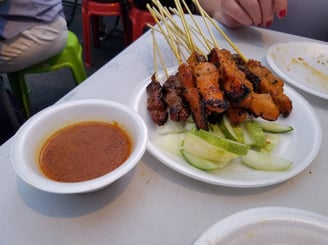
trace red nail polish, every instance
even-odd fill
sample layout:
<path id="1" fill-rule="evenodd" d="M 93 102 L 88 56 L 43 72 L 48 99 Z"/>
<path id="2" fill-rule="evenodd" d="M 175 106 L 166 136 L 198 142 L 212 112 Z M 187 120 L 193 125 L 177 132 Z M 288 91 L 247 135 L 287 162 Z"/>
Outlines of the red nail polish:
<path id="1" fill-rule="evenodd" d="M 279 15 L 280 18 L 282 18 L 286 17 L 287 11 L 286 13 L 286 9 L 282 10 L 280 10 Z"/>
<path id="2" fill-rule="evenodd" d="M 269 22 L 268 20 L 265 24 L 266 28 L 267 27 L 271 26 L 273 22 L 272 21 L 271 19 Z"/>

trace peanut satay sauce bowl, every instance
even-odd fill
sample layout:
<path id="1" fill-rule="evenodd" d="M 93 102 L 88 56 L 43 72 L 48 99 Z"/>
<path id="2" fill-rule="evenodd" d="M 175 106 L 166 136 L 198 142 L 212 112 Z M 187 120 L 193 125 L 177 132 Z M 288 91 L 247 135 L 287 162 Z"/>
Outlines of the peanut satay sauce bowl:
<path id="1" fill-rule="evenodd" d="M 92 99 L 65 102 L 51 106 L 37 113 L 24 123 L 14 136 L 11 148 L 11 159 L 12 165 L 18 176 L 27 183 L 36 188 L 48 192 L 62 194 L 68 194 L 90 192 L 101 189 L 109 185 L 126 174 L 139 162 L 146 150 L 147 139 L 148 135 L 147 128 L 142 118 L 131 108 L 113 101 Z"/>

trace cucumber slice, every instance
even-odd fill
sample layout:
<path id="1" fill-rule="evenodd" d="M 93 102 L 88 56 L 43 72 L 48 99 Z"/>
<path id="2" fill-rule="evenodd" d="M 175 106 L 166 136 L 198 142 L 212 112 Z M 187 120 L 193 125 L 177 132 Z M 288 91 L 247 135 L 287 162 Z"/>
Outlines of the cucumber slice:
<path id="1" fill-rule="evenodd" d="M 232 125 L 226 115 L 223 115 L 221 120 L 219 122 L 219 126 L 221 130 L 226 138 L 232 140 L 242 143 L 244 143 L 244 141 L 243 130 L 238 126 Z"/>
<path id="2" fill-rule="evenodd" d="M 181 148 L 181 150 L 187 151 L 200 158 L 212 161 L 229 161 L 233 158 L 239 157 L 238 156 L 238 155 L 225 151 L 221 148 L 217 147 L 212 144 L 211 144 L 198 136 L 191 133 L 191 132 L 187 132 L 185 136 L 182 143 Z"/>
<path id="3" fill-rule="evenodd" d="M 274 133 L 284 133 L 288 132 L 293 131 L 293 127 L 288 125 L 283 124 L 275 122 L 257 121 L 256 121 L 263 130 L 267 132 Z"/>
<path id="4" fill-rule="evenodd" d="M 254 146 L 259 147 L 261 147 L 265 146 L 266 140 L 266 138 L 262 129 L 258 123 L 252 120 L 249 120 L 244 122 L 246 126 L 248 132 L 251 137 L 254 141 Z"/>
<path id="5" fill-rule="evenodd" d="M 286 170 L 292 166 L 293 162 L 291 161 L 276 155 L 272 155 L 268 153 L 264 152 L 258 152 L 253 150 L 249 150 L 247 154 L 248 155 L 241 156 L 242 162 L 247 166 L 258 170 L 271 171 L 279 171 Z"/>
<path id="6" fill-rule="evenodd" d="M 197 168 L 202 170 L 211 171 L 219 169 L 224 167 L 230 162 L 228 161 L 214 162 L 209 160 L 198 157 L 191 153 L 184 150 L 181 150 L 181 153 L 184 158 L 188 163 Z"/>
<path id="7" fill-rule="evenodd" d="M 180 148 L 185 134 L 183 133 L 179 133 L 181 134 L 171 134 L 161 135 L 155 136 L 153 140 L 155 144 L 159 146 L 162 149 L 166 151 L 175 155 L 180 155 Z"/>
<path id="8" fill-rule="evenodd" d="M 240 124 L 240 127 L 243 131 L 244 140 L 244 144 L 248 145 L 249 146 L 253 146 L 255 143 L 255 141 L 251 136 L 248 131 L 244 122 Z"/>
<path id="9" fill-rule="evenodd" d="M 271 152 L 275 149 L 279 142 L 280 136 L 279 134 L 270 133 L 266 133 L 266 142 L 265 146 L 260 149 L 262 151 L 267 152 Z"/>
<path id="10" fill-rule="evenodd" d="M 213 133 L 213 134 L 221 137 L 225 137 L 225 136 L 220 128 L 218 124 L 210 124 L 209 127 L 209 132 Z"/>
<path id="11" fill-rule="evenodd" d="M 164 135 L 176 133 L 182 133 L 188 130 L 185 129 L 185 123 L 180 122 L 176 122 L 169 119 L 164 125 L 160 126 L 156 126 L 156 133 L 160 135 Z"/>
<path id="12" fill-rule="evenodd" d="M 231 140 L 218 136 L 211 134 L 211 133 L 201 129 L 199 130 L 198 131 L 195 127 L 189 132 L 191 133 L 198 136 L 207 142 L 228 152 L 233 153 L 239 155 L 243 155 L 247 154 L 249 147 L 248 145 L 242 144 L 238 142 Z"/>

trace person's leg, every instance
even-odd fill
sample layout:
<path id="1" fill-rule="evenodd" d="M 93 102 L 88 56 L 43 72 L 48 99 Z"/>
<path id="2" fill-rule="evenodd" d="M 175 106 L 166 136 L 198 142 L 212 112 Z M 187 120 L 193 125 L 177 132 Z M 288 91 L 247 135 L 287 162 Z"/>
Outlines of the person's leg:
<path id="1" fill-rule="evenodd" d="M 0 41 L 0 73 L 5 73 L 17 71 L 28 67 L 45 60 L 59 53 L 65 47 L 67 39 L 67 31 L 66 20 L 61 16 L 49 24 L 39 25 L 23 32 L 21 34 L 10 40 Z"/>

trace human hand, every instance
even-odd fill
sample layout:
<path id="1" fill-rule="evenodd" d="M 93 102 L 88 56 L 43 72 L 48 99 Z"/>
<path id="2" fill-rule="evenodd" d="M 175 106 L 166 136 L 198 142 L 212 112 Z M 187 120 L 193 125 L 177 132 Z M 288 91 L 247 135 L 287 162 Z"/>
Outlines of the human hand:
<path id="1" fill-rule="evenodd" d="M 272 23 L 275 15 L 280 18 L 284 18 L 287 13 L 287 0 L 199 0 L 202 6 L 211 16 L 219 21 L 223 24 L 229 27 L 233 28 L 243 26 L 255 25 L 258 26 L 270 26 Z"/>

